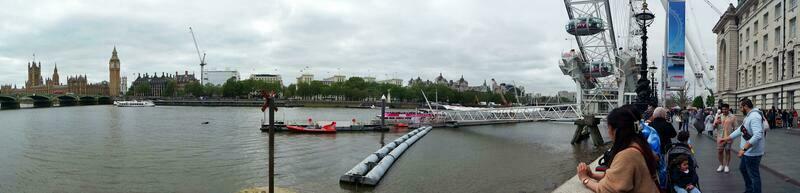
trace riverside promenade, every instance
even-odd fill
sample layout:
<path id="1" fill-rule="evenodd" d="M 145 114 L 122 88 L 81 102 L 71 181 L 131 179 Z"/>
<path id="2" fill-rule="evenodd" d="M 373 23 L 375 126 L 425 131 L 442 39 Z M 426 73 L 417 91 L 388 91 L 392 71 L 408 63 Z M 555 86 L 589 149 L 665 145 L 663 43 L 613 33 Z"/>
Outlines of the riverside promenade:
<path id="1" fill-rule="evenodd" d="M 760 171 L 762 183 L 762 192 L 800 192 L 800 150 L 796 149 L 797 145 L 800 145 L 800 129 L 774 129 L 767 132 L 766 139 L 766 152 L 761 161 Z M 691 135 L 690 141 L 695 151 L 695 158 L 698 163 L 697 173 L 698 173 L 700 190 L 705 193 L 713 193 L 744 192 L 745 188 L 743 179 L 739 170 L 739 158 L 735 155 L 739 148 L 739 139 L 734 139 L 733 149 L 729 173 L 719 172 L 715 172 L 719 164 L 717 159 L 716 140 L 705 134 L 699 136 L 694 128 L 689 128 Z M 572 177 L 553 192 L 592 192 L 583 186 L 577 178 L 577 175 Z"/>

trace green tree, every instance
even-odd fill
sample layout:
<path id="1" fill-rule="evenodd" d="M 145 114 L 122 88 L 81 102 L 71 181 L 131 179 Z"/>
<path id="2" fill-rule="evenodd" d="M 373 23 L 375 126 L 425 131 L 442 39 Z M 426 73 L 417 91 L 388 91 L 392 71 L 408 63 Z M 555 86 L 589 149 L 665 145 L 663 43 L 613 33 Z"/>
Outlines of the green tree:
<path id="1" fill-rule="evenodd" d="M 163 91 L 163 95 L 166 96 L 175 96 L 176 94 L 176 92 L 177 84 L 175 80 L 169 80 L 166 85 L 166 86 Z"/>
<path id="2" fill-rule="evenodd" d="M 186 93 L 187 93 L 193 96 L 205 96 L 204 89 L 202 85 L 201 86 L 199 82 L 191 82 L 186 84 L 184 89 Z"/>
<path id="3" fill-rule="evenodd" d="M 202 87 L 204 87 L 203 91 L 204 91 L 205 96 L 222 96 L 222 88 L 211 83 L 205 83 L 207 84 Z"/>
<path id="4" fill-rule="evenodd" d="M 242 89 L 241 88 L 241 84 L 237 81 L 235 77 L 230 77 L 222 86 L 222 95 L 225 97 L 235 97 L 239 96 Z"/>
<path id="5" fill-rule="evenodd" d="M 360 89 L 361 90 L 366 89 L 367 85 L 363 78 L 357 77 L 352 77 L 345 81 L 346 88 L 356 89 Z"/>
<path id="6" fill-rule="evenodd" d="M 129 87 L 127 92 L 126 93 L 125 92 L 126 96 L 131 96 L 135 94 L 135 86 L 130 86 L 132 87 Z"/>
<path id="7" fill-rule="evenodd" d="M 685 89 L 682 89 L 674 92 L 677 93 L 671 97 L 673 98 L 671 98 L 673 104 L 678 106 L 683 109 L 687 108 L 689 104 L 689 100 L 686 92 Z"/>
<path id="8" fill-rule="evenodd" d="M 296 94 L 297 86 L 294 84 L 290 84 L 290 85 L 286 87 L 287 88 L 283 90 L 284 96 L 288 97 L 292 97 L 296 96 Z"/>
<path id="9" fill-rule="evenodd" d="M 693 99 L 692 104 L 692 106 L 696 107 L 696 108 L 700 109 L 704 108 L 704 104 L 702 96 L 697 96 Z"/>
<path id="10" fill-rule="evenodd" d="M 151 90 L 151 88 L 149 84 L 139 84 L 137 85 L 136 85 L 134 90 L 136 94 L 140 95 L 144 95 L 145 96 L 149 94 Z"/>
<path id="11" fill-rule="evenodd" d="M 706 97 L 706 101 L 705 102 L 707 107 L 713 107 L 717 105 L 715 105 L 715 101 L 716 101 L 714 96 L 712 95 L 710 95 Z"/>

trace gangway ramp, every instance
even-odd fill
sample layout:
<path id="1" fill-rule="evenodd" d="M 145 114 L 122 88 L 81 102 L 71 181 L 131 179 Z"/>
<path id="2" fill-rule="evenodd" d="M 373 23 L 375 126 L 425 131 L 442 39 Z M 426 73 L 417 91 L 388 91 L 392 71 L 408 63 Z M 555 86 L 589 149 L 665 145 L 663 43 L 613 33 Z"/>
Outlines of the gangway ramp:
<path id="1" fill-rule="evenodd" d="M 578 104 L 567 104 L 565 105 L 533 106 L 494 108 L 487 108 L 467 110 L 445 110 L 436 112 L 443 117 L 446 125 L 451 127 L 458 126 L 484 125 L 510 123 L 541 121 L 574 121 L 582 118 Z"/>

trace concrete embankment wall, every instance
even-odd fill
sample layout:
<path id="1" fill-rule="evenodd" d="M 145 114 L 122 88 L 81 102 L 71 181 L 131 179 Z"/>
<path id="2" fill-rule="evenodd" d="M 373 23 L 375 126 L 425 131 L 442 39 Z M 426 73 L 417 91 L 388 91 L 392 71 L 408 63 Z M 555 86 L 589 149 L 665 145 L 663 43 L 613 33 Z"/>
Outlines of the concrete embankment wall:
<path id="1" fill-rule="evenodd" d="M 566 181 L 556 189 L 552 192 L 555 193 L 592 193 L 594 192 L 590 190 L 584 186 L 580 180 L 577 175 L 576 175 Z M 600 158 L 598 158 L 588 165 L 595 173 L 599 172 L 594 170 L 598 165 Z"/>

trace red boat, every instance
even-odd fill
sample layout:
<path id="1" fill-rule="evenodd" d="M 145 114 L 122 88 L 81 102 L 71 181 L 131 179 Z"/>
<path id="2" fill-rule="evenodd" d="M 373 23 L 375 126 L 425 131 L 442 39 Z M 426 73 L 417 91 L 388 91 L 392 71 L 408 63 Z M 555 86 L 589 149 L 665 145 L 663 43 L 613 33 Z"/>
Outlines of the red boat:
<path id="1" fill-rule="evenodd" d="M 312 133 L 335 133 L 336 131 L 336 122 L 332 122 L 331 124 L 321 126 L 317 125 L 302 126 L 288 125 L 286 126 L 288 130 L 293 132 Z"/>

